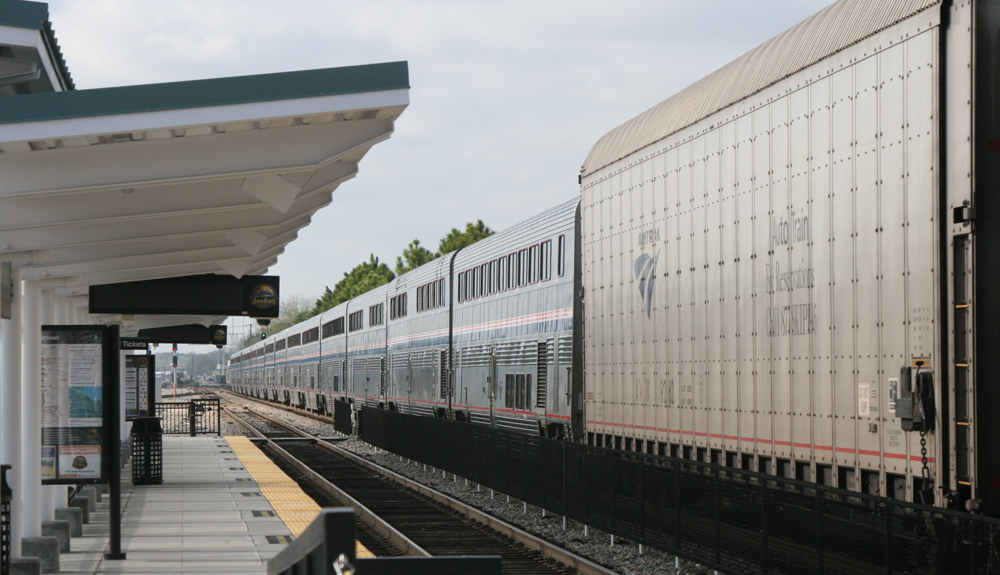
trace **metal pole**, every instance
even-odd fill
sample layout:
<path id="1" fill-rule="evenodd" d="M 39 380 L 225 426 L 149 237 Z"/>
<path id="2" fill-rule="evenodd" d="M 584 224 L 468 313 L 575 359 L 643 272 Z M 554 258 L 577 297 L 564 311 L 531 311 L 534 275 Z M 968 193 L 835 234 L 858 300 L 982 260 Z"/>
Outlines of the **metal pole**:
<path id="1" fill-rule="evenodd" d="M 191 438 L 196 436 L 196 417 L 195 404 L 192 398 L 188 404 L 189 430 Z"/>
<path id="2" fill-rule="evenodd" d="M 19 439 L 21 435 L 21 294 L 20 269 L 15 267 L 12 271 L 13 294 L 10 320 L 0 320 L 0 439 L 0 461 L 13 467 L 8 475 L 8 482 L 14 494 L 11 504 L 11 558 L 21 557 L 21 541 L 22 537 L 20 519 L 22 506 L 21 499 L 21 448 Z"/>
<path id="3" fill-rule="evenodd" d="M 109 510 L 110 534 L 110 551 L 104 555 L 107 560 L 125 560 L 126 556 L 121 547 L 121 499 L 120 424 L 119 413 L 121 409 L 119 380 L 121 376 L 119 369 L 119 327 L 113 324 L 110 328 L 108 348 L 104 350 L 106 373 L 103 384 L 111 387 L 111 399 L 109 409 L 104 412 L 110 415 L 105 446 L 109 452 L 110 465 L 109 488 L 110 501 Z"/>
<path id="4" fill-rule="evenodd" d="M 129 425 L 126 419 L 124 407 L 125 387 L 124 375 L 125 371 L 125 361 L 126 351 L 119 350 L 117 354 L 119 369 L 118 373 L 122 375 L 115 384 L 119 387 L 121 409 L 118 415 L 119 419 L 119 439 L 124 443 L 128 437 Z"/>
<path id="5" fill-rule="evenodd" d="M 21 442 L 22 512 L 21 517 L 22 537 L 41 537 L 42 509 L 41 468 L 40 462 L 41 446 L 41 294 L 39 282 L 26 280 L 23 284 L 21 383 Z"/>

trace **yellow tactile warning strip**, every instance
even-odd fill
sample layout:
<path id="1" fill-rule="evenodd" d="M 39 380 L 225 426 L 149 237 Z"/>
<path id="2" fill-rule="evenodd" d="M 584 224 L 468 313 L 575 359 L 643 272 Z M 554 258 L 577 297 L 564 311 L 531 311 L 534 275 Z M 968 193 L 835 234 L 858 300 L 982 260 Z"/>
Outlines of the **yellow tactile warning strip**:
<path id="1" fill-rule="evenodd" d="M 310 496 L 304 493 L 295 481 L 290 478 L 279 468 L 245 436 L 226 436 L 226 440 L 245 468 L 257 483 L 263 494 L 294 536 L 298 537 L 318 515 L 321 509 Z M 357 557 L 375 557 L 361 543 L 357 543 L 356 551 Z"/>

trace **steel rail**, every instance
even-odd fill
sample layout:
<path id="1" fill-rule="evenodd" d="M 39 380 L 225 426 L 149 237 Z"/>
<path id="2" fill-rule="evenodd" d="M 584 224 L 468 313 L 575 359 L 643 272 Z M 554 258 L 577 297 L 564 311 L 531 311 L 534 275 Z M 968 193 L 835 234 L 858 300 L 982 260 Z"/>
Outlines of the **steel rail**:
<path id="1" fill-rule="evenodd" d="M 613 571 L 605 568 L 565 549 L 533 535 L 515 526 L 481 511 L 452 497 L 363 458 L 341 448 L 326 442 L 319 442 L 319 446 L 369 469 L 391 481 L 413 490 L 441 504 L 518 542 L 527 548 L 577 571 L 581 575 L 618 575 Z"/>
<path id="2" fill-rule="evenodd" d="M 266 441 L 270 448 L 290 465 L 301 473 L 321 490 L 345 505 L 354 509 L 360 522 L 385 538 L 403 554 L 408 556 L 429 557 L 427 552 L 384 520 L 348 494 L 324 478 L 283 449 L 279 443 L 265 437 L 249 423 L 227 408 L 224 408 L 227 414 L 244 427 L 251 430 L 255 435 L 255 439 Z M 323 444 L 319 439 L 292 425 L 253 411 L 250 412 L 256 416 L 269 421 L 306 440 Z"/>
<path id="3" fill-rule="evenodd" d="M 302 409 L 268 401 L 248 396 L 243 396 L 227 390 L 220 390 L 212 392 L 222 399 L 232 401 L 232 399 L 224 396 L 224 393 L 234 396 L 242 400 L 254 402 L 301 416 L 309 418 L 330 425 L 334 425 L 334 418 L 330 416 L 321 415 Z"/>
<path id="4" fill-rule="evenodd" d="M 354 463 L 362 466 L 396 483 L 434 500 L 466 517 L 518 542 L 528 549 L 568 567 L 575 569 L 581 575 L 618 575 L 614 572 L 584 558 L 449 496 L 311 435 L 289 424 L 252 411 L 256 415 L 283 426 L 304 438 L 315 440 L 319 446 Z M 343 501 L 350 501 L 361 516 L 359 508 L 371 513 L 362 505 L 282 449 L 273 441 L 269 441 L 283 458 L 333 496 Z M 253 398 L 238 396 L 241 400 L 245 399 L 272 407 L 271 403 L 265 403 Z M 285 409 L 302 416 L 298 410 Z M 336 491 L 328 491 L 327 486 Z"/>

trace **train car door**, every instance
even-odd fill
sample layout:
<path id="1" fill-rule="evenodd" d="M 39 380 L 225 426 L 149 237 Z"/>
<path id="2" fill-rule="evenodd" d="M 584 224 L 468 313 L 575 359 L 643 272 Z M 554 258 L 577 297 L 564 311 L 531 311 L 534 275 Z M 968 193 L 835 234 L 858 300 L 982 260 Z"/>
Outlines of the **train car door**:
<path id="1" fill-rule="evenodd" d="M 486 390 L 489 400 L 491 426 L 496 428 L 496 412 L 498 395 L 497 368 L 495 348 L 491 348 L 489 352 L 489 361 L 488 374 L 486 380 Z"/>
<path id="2" fill-rule="evenodd" d="M 388 376 L 388 371 L 387 358 L 382 356 L 379 361 L 379 400 L 383 406 L 387 407 L 389 393 Z"/>
<path id="3" fill-rule="evenodd" d="M 363 406 L 367 401 L 367 385 L 365 381 L 367 376 L 365 369 L 365 359 L 354 358 L 350 360 L 350 364 L 349 369 L 351 373 L 351 390 L 356 402 L 361 400 Z"/>
<path id="4" fill-rule="evenodd" d="M 371 402 L 369 405 L 377 407 L 384 396 L 384 391 L 381 383 L 382 379 L 381 374 L 381 363 L 379 358 L 369 357 L 366 364 L 366 398 L 371 393 Z"/>
<path id="5" fill-rule="evenodd" d="M 413 411 L 412 404 L 412 396 L 413 376 L 411 356 L 407 354 L 406 365 L 406 375 L 405 375 L 407 399 L 407 413 L 412 415 Z"/>
<path id="6" fill-rule="evenodd" d="M 341 360 L 339 365 L 340 369 L 340 388 L 344 393 L 345 401 L 348 396 L 348 365 L 347 360 Z M 338 382 L 335 382 L 335 386 L 336 386 Z"/>

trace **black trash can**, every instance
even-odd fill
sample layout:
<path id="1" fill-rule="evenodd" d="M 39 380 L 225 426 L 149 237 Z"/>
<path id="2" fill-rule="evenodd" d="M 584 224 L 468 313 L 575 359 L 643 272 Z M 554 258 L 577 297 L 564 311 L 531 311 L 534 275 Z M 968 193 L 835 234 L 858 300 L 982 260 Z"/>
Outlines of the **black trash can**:
<path id="1" fill-rule="evenodd" d="M 6 477 L 7 471 L 11 469 L 11 465 L 2 465 L 0 468 L 0 573 L 5 574 L 10 573 L 11 545 L 11 520 L 11 511 L 12 491 L 7 482 Z"/>
<path id="2" fill-rule="evenodd" d="M 132 485 L 155 485 L 162 484 L 163 478 L 162 455 L 162 435 L 161 418 L 155 417 L 139 417 L 132 420 L 131 443 L 132 465 Z"/>

